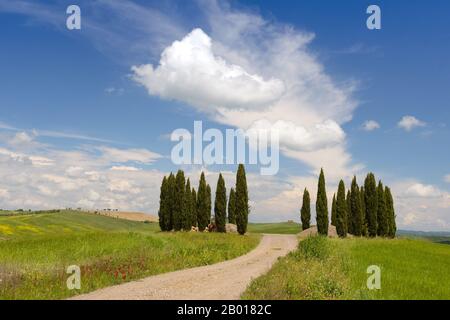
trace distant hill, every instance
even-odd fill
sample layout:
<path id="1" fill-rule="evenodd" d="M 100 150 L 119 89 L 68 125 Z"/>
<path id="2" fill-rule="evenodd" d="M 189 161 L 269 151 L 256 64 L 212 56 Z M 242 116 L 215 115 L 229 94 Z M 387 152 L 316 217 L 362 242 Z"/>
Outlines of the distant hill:
<path id="1" fill-rule="evenodd" d="M 397 236 L 399 237 L 412 238 L 420 238 L 427 239 L 434 242 L 439 243 L 446 244 L 450 244 L 450 232 L 430 232 L 420 231 L 402 230 L 398 230 L 397 232 Z"/>
<path id="2" fill-rule="evenodd" d="M 101 215 L 117 218 L 122 219 L 133 221 L 144 222 L 146 221 L 151 222 L 157 222 L 158 218 L 155 216 L 150 214 L 139 212 L 114 211 L 98 210 L 100 211 L 95 211 L 94 213 Z"/>

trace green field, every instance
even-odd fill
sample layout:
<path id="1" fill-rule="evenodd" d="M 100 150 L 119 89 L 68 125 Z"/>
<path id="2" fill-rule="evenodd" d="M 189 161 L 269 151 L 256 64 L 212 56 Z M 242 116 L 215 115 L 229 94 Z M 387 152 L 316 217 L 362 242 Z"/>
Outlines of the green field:
<path id="1" fill-rule="evenodd" d="M 400 239 L 393 240 L 375 239 L 330 239 L 319 237 L 312 237 L 300 242 L 298 249 L 279 261 L 267 274 L 253 281 L 242 296 L 245 299 L 425 299 L 450 299 L 450 246 L 443 244 L 439 244 L 424 240 Z M 368 290 L 366 284 L 368 278 L 367 269 L 371 265 L 378 265 L 381 269 L 381 290 Z"/>
<path id="2" fill-rule="evenodd" d="M 253 249 L 259 242 L 259 235 L 240 236 L 232 234 L 206 233 L 161 233 L 157 223 L 135 222 L 91 214 L 69 211 L 63 211 L 59 213 L 46 213 L 6 216 L 0 216 L 0 299 L 58 299 L 147 276 L 191 267 L 210 264 L 239 256 Z M 78 265 L 81 269 L 81 290 L 67 290 L 66 283 L 68 276 L 65 269 L 70 265 Z"/>
<path id="3" fill-rule="evenodd" d="M 278 223 L 248 223 L 248 232 L 255 233 L 280 234 L 296 234 L 301 232 L 301 226 L 299 223 L 289 222 L 282 222 Z"/>

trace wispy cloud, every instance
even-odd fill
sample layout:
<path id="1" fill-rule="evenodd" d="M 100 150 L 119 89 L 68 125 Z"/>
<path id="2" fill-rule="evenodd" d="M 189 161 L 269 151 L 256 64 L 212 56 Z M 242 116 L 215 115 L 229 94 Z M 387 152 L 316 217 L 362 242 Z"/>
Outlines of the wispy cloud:
<path id="1" fill-rule="evenodd" d="M 369 121 L 365 121 L 362 125 L 362 129 L 366 131 L 373 131 L 380 128 L 380 124 L 377 121 L 373 120 L 367 120 Z"/>
<path id="2" fill-rule="evenodd" d="M 403 129 L 408 132 L 418 127 L 422 127 L 426 126 L 426 123 L 420 120 L 413 116 L 408 115 L 403 117 L 402 118 L 398 123 L 398 127 Z"/>

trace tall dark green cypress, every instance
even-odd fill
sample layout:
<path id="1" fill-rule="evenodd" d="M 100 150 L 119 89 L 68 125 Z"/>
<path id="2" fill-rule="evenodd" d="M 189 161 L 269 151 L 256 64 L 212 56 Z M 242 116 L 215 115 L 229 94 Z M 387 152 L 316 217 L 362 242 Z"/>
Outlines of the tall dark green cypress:
<path id="1" fill-rule="evenodd" d="M 211 188 L 209 184 L 207 184 L 207 216 L 205 217 L 207 220 L 207 221 L 209 225 L 211 221 L 212 209 L 212 193 Z"/>
<path id="2" fill-rule="evenodd" d="M 343 238 L 347 236 L 347 206 L 345 190 L 345 186 L 343 180 L 340 180 L 338 190 L 336 202 L 336 230 L 339 237 Z"/>
<path id="3" fill-rule="evenodd" d="M 219 174 L 216 190 L 214 208 L 215 217 L 215 221 L 216 227 L 218 232 L 226 232 L 225 228 L 226 220 L 226 209 L 227 195 L 226 191 L 225 182 L 221 174 Z"/>
<path id="4" fill-rule="evenodd" d="M 302 229 L 305 230 L 310 228 L 311 213 L 310 204 L 310 195 L 307 189 L 305 188 L 304 190 L 301 211 L 301 217 Z"/>
<path id="5" fill-rule="evenodd" d="M 351 186 L 350 201 L 350 208 L 349 210 L 350 214 L 350 218 L 352 226 L 352 234 L 356 236 L 361 236 L 363 233 L 363 224 L 364 218 L 362 209 L 361 202 L 360 190 L 356 180 L 356 176 L 354 176 Z"/>
<path id="6" fill-rule="evenodd" d="M 323 235 L 328 235 L 328 225 L 329 223 L 328 214 L 327 197 L 326 192 L 325 179 L 323 170 L 322 168 L 319 176 L 317 196 L 316 203 L 316 218 L 317 224 L 318 234 Z"/>
<path id="7" fill-rule="evenodd" d="M 161 231 L 168 231 L 166 228 L 167 223 L 166 219 L 168 215 L 167 199 L 168 195 L 168 184 L 166 176 L 164 176 L 161 186 L 160 191 L 160 198 L 158 214 L 159 219 L 159 223 Z"/>
<path id="8" fill-rule="evenodd" d="M 366 213 L 366 219 L 368 231 L 368 235 L 371 237 L 376 237 L 377 233 L 377 227 L 378 229 L 377 220 L 378 202 L 377 187 L 375 177 L 373 173 L 369 173 L 365 179 L 364 188 L 365 197 Z"/>
<path id="9" fill-rule="evenodd" d="M 365 195 L 365 194 L 363 185 L 360 188 L 360 199 L 362 215 L 362 235 L 367 237 L 368 233 L 366 217 Z"/>
<path id="10" fill-rule="evenodd" d="M 396 223 L 395 218 L 396 220 L 393 198 L 389 187 L 385 186 L 385 196 L 387 211 L 388 212 L 389 226 L 388 236 L 392 238 L 396 236 L 397 227 L 396 229 Z"/>
<path id="11" fill-rule="evenodd" d="M 246 177 L 245 169 L 243 164 L 239 164 L 236 179 L 236 205 L 235 207 L 236 221 L 238 233 L 242 235 L 246 233 L 247 229 L 249 209 L 248 199 L 248 193 Z"/>
<path id="12" fill-rule="evenodd" d="M 175 206 L 176 184 L 175 177 L 172 172 L 171 172 L 168 179 L 168 195 L 167 199 L 168 203 L 168 210 L 167 227 L 167 231 L 169 231 L 173 230 L 174 226 L 174 214 Z"/>
<path id="13" fill-rule="evenodd" d="M 173 226 L 175 231 L 180 231 L 183 226 L 183 219 L 185 212 L 185 200 L 184 196 L 185 192 L 185 179 L 183 170 L 178 170 L 175 180 L 175 196 L 173 216 Z"/>
<path id="14" fill-rule="evenodd" d="M 387 237 L 389 232 L 389 224 L 387 208 L 385 198 L 385 192 L 384 187 L 381 181 L 380 180 L 377 189 L 377 197 L 378 201 L 377 214 L 377 234 L 378 236 Z"/>
<path id="15" fill-rule="evenodd" d="M 333 194 L 332 204 L 331 211 L 331 225 L 336 226 L 337 221 L 336 216 L 336 194 Z"/>
<path id="16" fill-rule="evenodd" d="M 196 192 L 194 188 L 192 188 L 191 195 L 192 198 L 191 203 L 191 219 L 190 217 L 191 226 L 197 227 L 197 197 Z"/>
<path id="17" fill-rule="evenodd" d="M 353 227 L 351 219 L 350 211 L 351 205 L 351 191 L 349 190 L 347 191 L 346 200 L 346 205 L 347 211 L 346 218 L 347 232 L 353 234 Z"/>
<path id="18" fill-rule="evenodd" d="M 231 188 L 229 197 L 228 206 L 228 222 L 232 224 L 236 224 L 236 220 L 235 211 L 236 200 L 234 188 Z"/>
<path id="19" fill-rule="evenodd" d="M 197 219 L 199 231 L 204 231 L 206 227 L 207 227 L 209 222 L 208 215 L 207 192 L 207 187 L 204 173 L 202 171 L 201 175 L 198 189 L 197 198 Z"/>
<path id="20" fill-rule="evenodd" d="M 191 202 L 192 202 L 191 188 L 190 183 L 190 179 L 188 178 L 186 182 L 185 188 L 184 201 L 184 212 L 182 216 L 182 228 L 185 232 L 190 230 L 192 226 L 191 221 L 191 217 L 192 213 L 191 212 L 192 206 Z"/>

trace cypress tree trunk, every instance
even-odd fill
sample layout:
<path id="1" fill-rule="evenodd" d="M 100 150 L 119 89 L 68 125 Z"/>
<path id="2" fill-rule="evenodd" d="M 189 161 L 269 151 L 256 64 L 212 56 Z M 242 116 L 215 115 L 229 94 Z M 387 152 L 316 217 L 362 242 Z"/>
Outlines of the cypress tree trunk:
<path id="1" fill-rule="evenodd" d="M 347 222 L 346 224 L 347 218 L 347 205 L 345 193 L 345 187 L 344 183 L 341 179 L 339 183 L 337 198 L 336 203 L 336 230 L 339 237 L 344 238 L 347 236 Z"/>
<path id="2" fill-rule="evenodd" d="M 351 188 L 350 203 L 351 207 L 349 211 L 351 212 L 352 229 L 353 233 L 352 234 L 356 236 L 361 236 L 363 232 L 362 230 L 363 226 L 363 214 L 361 204 L 361 199 L 360 194 L 359 187 L 356 180 L 356 176 L 353 177 Z"/>
<path id="3" fill-rule="evenodd" d="M 191 226 L 197 227 L 197 197 L 196 192 L 194 188 L 192 188 L 191 197 L 192 195 L 191 206 L 191 217 L 190 222 L 191 220 Z"/>
<path id="4" fill-rule="evenodd" d="M 234 224 L 236 224 L 235 209 L 236 201 L 234 188 L 231 188 L 229 197 L 228 206 L 228 222 Z"/>
<path id="5" fill-rule="evenodd" d="M 365 195 L 366 215 L 366 219 L 368 230 L 368 235 L 371 237 L 375 237 L 377 234 L 377 217 L 378 203 L 377 188 L 376 184 L 375 177 L 373 173 L 369 173 L 365 180 L 364 189 Z"/>
<path id="6" fill-rule="evenodd" d="M 311 213 L 310 212 L 310 196 L 308 190 L 305 188 L 303 196 L 303 199 L 301 211 L 301 215 L 302 229 L 305 230 L 310 228 Z"/>
<path id="7" fill-rule="evenodd" d="M 378 202 L 377 213 L 377 219 L 378 223 L 377 234 L 379 236 L 385 237 L 388 236 L 389 226 L 388 216 L 385 198 L 385 191 L 383 185 L 381 181 L 380 180 L 378 185 L 377 192 Z"/>
<path id="8" fill-rule="evenodd" d="M 245 169 L 243 164 L 239 164 L 236 180 L 236 205 L 235 207 L 236 221 L 238 233 L 242 235 L 246 233 L 247 229 L 249 209 L 248 200 L 248 193 L 246 177 Z"/>
<path id="9" fill-rule="evenodd" d="M 318 184 L 317 198 L 316 203 L 316 218 L 317 224 L 318 234 L 328 236 L 328 222 L 329 224 L 328 214 L 327 197 L 326 192 L 325 179 L 323 169 L 321 169 Z"/>
<path id="10" fill-rule="evenodd" d="M 192 225 L 191 222 L 191 218 L 192 212 L 191 214 L 192 203 L 191 205 L 192 200 L 190 183 L 190 179 L 188 178 L 185 186 L 184 207 L 184 212 L 182 216 L 182 228 L 185 232 L 190 230 Z"/>
<path id="11" fill-rule="evenodd" d="M 207 197 L 207 189 L 205 177 L 204 173 L 202 171 L 201 175 L 198 189 L 197 198 L 197 219 L 199 231 L 204 231 L 206 227 L 207 227 L 209 222 L 207 218 L 208 214 Z"/>
<path id="12" fill-rule="evenodd" d="M 167 220 L 167 229 L 165 230 L 169 231 L 173 230 L 174 226 L 173 225 L 174 218 L 175 202 L 175 195 L 176 193 L 175 188 L 176 180 L 175 182 L 175 177 L 171 172 L 168 179 L 168 195 L 167 200 L 168 202 Z"/>
<path id="13" fill-rule="evenodd" d="M 166 176 L 164 176 L 161 186 L 160 191 L 160 199 L 158 215 L 159 219 L 159 224 L 161 231 L 167 231 L 166 228 L 167 220 L 166 222 L 167 213 L 167 209 L 166 205 L 167 201 L 166 199 L 168 195 L 168 184 Z"/>
<path id="14" fill-rule="evenodd" d="M 389 229 L 388 236 L 392 238 L 395 238 L 396 234 L 396 227 L 395 214 L 394 203 L 392 195 L 389 187 L 386 187 L 385 190 L 386 207 L 387 207 L 389 223 Z"/>
<path id="15" fill-rule="evenodd" d="M 175 197 L 173 217 L 173 225 L 175 231 L 181 231 L 183 224 L 183 217 L 185 213 L 185 204 L 184 200 L 185 188 L 185 179 L 183 170 L 178 170 L 175 180 L 176 180 L 175 185 Z"/>
<path id="16" fill-rule="evenodd" d="M 331 225 L 336 226 L 337 222 L 336 215 L 336 194 L 334 194 L 333 197 L 332 201 L 331 216 Z"/>
<path id="17" fill-rule="evenodd" d="M 218 232 L 226 232 L 225 228 L 226 220 L 226 203 L 227 199 L 226 192 L 225 182 L 221 174 L 219 174 L 216 191 L 214 208 L 215 218 L 215 222 Z"/>

